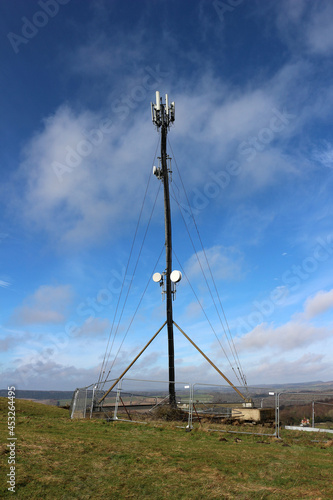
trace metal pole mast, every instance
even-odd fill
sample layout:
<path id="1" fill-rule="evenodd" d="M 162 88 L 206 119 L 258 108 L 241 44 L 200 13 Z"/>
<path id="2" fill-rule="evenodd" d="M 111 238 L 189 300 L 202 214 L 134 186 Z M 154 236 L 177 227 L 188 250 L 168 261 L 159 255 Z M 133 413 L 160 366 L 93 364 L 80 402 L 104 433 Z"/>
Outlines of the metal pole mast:
<path id="1" fill-rule="evenodd" d="M 168 128 L 175 118 L 175 107 L 173 102 L 169 108 L 168 97 L 166 94 L 166 101 L 163 105 L 159 92 L 156 92 L 156 104 L 152 104 L 152 116 L 153 122 L 161 132 L 161 168 L 154 170 L 154 174 L 163 181 L 164 189 L 164 204 L 165 226 L 165 239 L 166 261 L 165 282 L 166 304 L 166 313 L 168 337 L 169 392 L 170 405 L 176 407 L 175 380 L 174 345 L 173 322 L 173 313 L 172 302 L 173 288 L 171 279 L 172 267 L 172 242 L 171 219 L 169 184 L 169 177 L 167 149 L 167 136 Z"/>

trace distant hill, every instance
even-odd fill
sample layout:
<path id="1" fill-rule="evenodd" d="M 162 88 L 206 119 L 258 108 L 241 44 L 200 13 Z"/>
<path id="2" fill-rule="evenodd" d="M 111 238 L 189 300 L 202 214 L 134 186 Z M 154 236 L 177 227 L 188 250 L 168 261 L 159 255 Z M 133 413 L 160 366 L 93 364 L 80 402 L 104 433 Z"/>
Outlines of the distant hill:
<path id="1" fill-rule="evenodd" d="M 324 382 L 322 381 L 314 381 L 312 382 L 296 383 L 274 384 L 268 384 L 257 386 L 260 387 L 274 388 L 277 390 L 282 390 L 291 391 L 293 390 L 297 392 L 308 391 L 333 391 L 333 381 Z"/>
<path id="2" fill-rule="evenodd" d="M 56 401 L 67 400 L 71 400 L 73 395 L 73 391 L 50 391 L 28 390 L 20 390 L 18 389 L 15 394 L 15 397 L 19 399 L 29 399 L 39 401 L 52 400 Z M 8 393 L 7 389 L 0 389 L 0 397 L 7 397 Z"/>
<path id="3" fill-rule="evenodd" d="M 71 400 L 74 391 L 50 391 L 28 390 L 16 390 L 16 398 L 21 399 L 28 399 L 45 402 L 49 401 L 49 404 L 57 404 L 58 401 Z M 326 382 L 318 381 L 312 381 L 314 382 L 279 384 L 267 384 L 250 387 L 266 388 L 270 389 L 300 392 L 313 391 L 333 391 L 333 381 Z M 7 397 L 8 394 L 6 389 L 0 389 L 0 397 Z"/>

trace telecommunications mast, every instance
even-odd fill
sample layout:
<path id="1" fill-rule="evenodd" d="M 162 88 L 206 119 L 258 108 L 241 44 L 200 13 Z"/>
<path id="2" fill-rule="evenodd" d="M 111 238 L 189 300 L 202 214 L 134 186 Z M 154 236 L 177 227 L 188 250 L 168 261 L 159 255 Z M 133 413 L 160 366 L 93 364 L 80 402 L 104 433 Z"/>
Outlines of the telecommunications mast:
<path id="1" fill-rule="evenodd" d="M 181 280 L 182 276 L 181 272 L 176 270 L 172 271 L 172 242 L 170 201 L 169 186 L 169 174 L 171 175 L 171 168 L 169 167 L 171 159 L 167 154 L 167 133 L 171 123 L 175 121 L 175 104 L 173 101 L 169 107 L 168 94 L 165 95 L 165 105 L 160 97 L 160 93 L 156 90 L 156 104 L 151 103 L 152 116 L 152 120 L 161 134 L 161 154 L 159 167 L 153 166 L 153 172 L 156 177 L 163 182 L 164 188 L 165 239 L 166 257 L 166 271 L 161 274 L 156 272 L 153 276 L 154 282 L 160 282 L 163 288 L 162 293 L 166 293 L 166 321 L 168 332 L 169 381 L 169 404 L 177 408 L 175 389 L 174 343 L 173 326 L 174 324 L 178 329 L 213 367 L 234 389 L 246 402 L 245 397 L 199 348 L 173 320 L 173 316 L 172 301 L 175 296 L 176 284 Z"/>
<path id="2" fill-rule="evenodd" d="M 171 171 L 167 164 L 171 162 L 167 152 L 167 135 L 170 124 L 174 122 L 175 118 L 175 104 L 173 101 L 169 107 L 168 95 L 165 96 L 165 105 L 160 97 L 160 93 L 156 90 L 156 104 L 151 103 L 152 117 L 152 121 L 161 135 L 161 146 L 160 167 L 154 167 L 153 172 L 156 177 L 163 182 L 164 188 L 164 205 L 165 227 L 166 270 L 158 281 L 156 274 L 154 276 L 154 281 L 163 283 L 165 285 L 166 303 L 166 316 L 168 336 L 169 381 L 169 391 L 170 405 L 176 406 L 175 381 L 174 348 L 173 317 L 172 301 L 176 280 L 174 278 L 176 271 L 172 272 L 172 244 L 171 221 L 170 199 L 169 188 L 169 175 Z"/>
<path id="3" fill-rule="evenodd" d="M 164 204 L 165 238 L 166 268 L 162 273 L 156 271 L 153 275 L 153 281 L 160 284 L 162 288 L 162 294 L 166 296 L 166 320 L 140 352 L 120 376 L 114 381 L 112 385 L 103 395 L 97 403 L 97 406 L 102 404 L 108 395 L 114 388 L 167 324 L 168 340 L 169 393 L 169 404 L 175 408 L 177 407 L 175 385 L 174 339 L 174 335 L 173 326 L 175 326 L 220 375 L 238 394 L 246 403 L 252 402 L 244 396 L 221 371 L 181 328 L 173 319 L 173 308 L 172 304 L 176 291 L 176 285 L 182 278 L 181 272 L 176 270 L 172 270 L 172 239 L 170 202 L 169 181 L 171 181 L 171 169 L 170 165 L 171 159 L 167 154 L 167 135 L 170 125 L 175 121 L 175 104 L 173 101 L 169 106 L 168 95 L 165 96 L 165 104 L 162 100 L 158 91 L 156 93 L 156 103 L 151 103 L 152 120 L 158 131 L 161 135 L 161 154 L 158 167 L 153 166 L 153 174 L 163 183 L 164 189 Z"/>

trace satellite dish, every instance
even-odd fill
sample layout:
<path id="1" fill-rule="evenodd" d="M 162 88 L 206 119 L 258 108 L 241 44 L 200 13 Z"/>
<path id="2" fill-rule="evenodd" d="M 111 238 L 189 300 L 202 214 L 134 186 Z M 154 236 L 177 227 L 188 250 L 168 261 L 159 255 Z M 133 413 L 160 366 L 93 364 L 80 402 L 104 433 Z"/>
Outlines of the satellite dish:
<path id="1" fill-rule="evenodd" d="M 182 275 L 180 271 L 176 270 L 170 274 L 170 278 L 172 282 L 177 283 L 182 279 Z"/>
<path id="2" fill-rule="evenodd" d="M 155 273 L 154 273 L 153 277 L 153 281 L 157 283 L 161 281 L 162 277 L 163 276 L 159 273 L 157 272 Z"/>

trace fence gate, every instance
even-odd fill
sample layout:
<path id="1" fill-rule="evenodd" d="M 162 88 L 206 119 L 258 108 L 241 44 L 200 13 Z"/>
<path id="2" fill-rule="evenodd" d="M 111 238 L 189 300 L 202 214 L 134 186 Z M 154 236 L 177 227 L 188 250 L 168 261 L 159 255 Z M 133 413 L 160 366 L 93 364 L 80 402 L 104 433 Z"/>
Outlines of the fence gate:
<path id="1" fill-rule="evenodd" d="M 324 432 L 333 433 L 333 393 L 324 393 L 315 391 L 313 392 L 282 392 L 278 394 L 278 403 L 277 401 L 279 427 L 283 425 L 286 429 L 313 432 Z"/>

